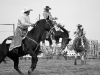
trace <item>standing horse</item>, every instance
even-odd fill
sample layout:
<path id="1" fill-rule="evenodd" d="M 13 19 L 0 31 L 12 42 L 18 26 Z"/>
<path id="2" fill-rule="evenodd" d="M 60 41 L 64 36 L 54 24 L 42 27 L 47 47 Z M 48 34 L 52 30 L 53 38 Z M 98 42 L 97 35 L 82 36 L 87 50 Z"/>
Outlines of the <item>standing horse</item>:
<path id="1" fill-rule="evenodd" d="M 81 65 L 86 64 L 86 57 L 87 53 L 86 55 L 87 51 L 85 48 L 85 45 L 83 39 L 83 37 L 79 37 L 75 45 L 75 48 L 74 49 L 76 53 L 74 63 L 74 65 L 77 65 L 77 56 L 79 53 L 81 60 L 81 64 L 83 64 Z"/>
<path id="2" fill-rule="evenodd" d="M 21 46 L 16 48 L 17 50 L 18 48 L 18 52 L 16 53 L 15 54 L 13 50 L 15 49 L 11 50 L 10 52 L 9 49 L 10 44 L 6 44 L 6 41 L 12 38 L 9 38 L 11 37 L 6 38 L 1 45 L 0 50 L 0 63 L 4 60 L 7 55 L 10 59 L 12 59 L 14 63 L 14 68 L 20 75 L 24 75 L 19 69 L 18 65 L 19 63 L 19 57 L 29 54 L 31 55 L 29 56 L 32 56 L 31 62 L 31 66 L 28 71 L 28 75 L 30 75 L 32 72 L 36 67 L 36 65 L 38 61 L 38 57 L 37 56 L 39 52 L 40 48 L 40 42 L 42 37 L 45 32 L 45 31 L 49 31 L 53 26 L 53 24 L 50 24 L 50 21 L 46 21 L 45 19 L 42 19 L 36 22 L 36 26 L 30 31 L 28 33 L 24 39 L 23 38 L 22 42 L 24 45 L 24 49 L 22 44 Z"/>

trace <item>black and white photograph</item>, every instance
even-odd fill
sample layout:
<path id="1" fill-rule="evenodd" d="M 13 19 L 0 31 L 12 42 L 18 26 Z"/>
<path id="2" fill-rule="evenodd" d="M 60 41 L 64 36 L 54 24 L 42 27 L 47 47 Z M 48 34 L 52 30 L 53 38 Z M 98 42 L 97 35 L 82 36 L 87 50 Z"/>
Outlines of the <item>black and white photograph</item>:
<path id="1" fill-rule="evenodd" d="M 100 75 L 100 23 L 100 0 L 0 0 L 0 52 L 0 75 Z"/>

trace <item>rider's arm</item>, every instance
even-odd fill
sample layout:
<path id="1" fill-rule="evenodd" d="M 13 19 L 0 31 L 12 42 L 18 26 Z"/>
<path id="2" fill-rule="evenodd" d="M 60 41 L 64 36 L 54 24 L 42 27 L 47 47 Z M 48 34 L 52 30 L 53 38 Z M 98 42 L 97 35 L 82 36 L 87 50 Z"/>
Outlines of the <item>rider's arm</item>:
<path id="1" fill-rule="evenodd" d="M 23 16 L 19 18 L 19 22 L 20 21 L 22 25 L 27 27 L 32 25 L 32 23 L 30 21 L 29 17 L 25 17 Z"/>
<path id="2" fill-rule="evenodd" d="M 76 34 L 78 33 L 78 30 L 77 30 L 73 33 Z"/>
<path id="3" fill-rule="evenodd" d="M 56 16 L 54 19 L 52 16 L 50 12 L 49 11 L 49 16 L 51 20 L 57 20 Z"/>
<path id="4" fill-rule="evenodd" d="M 87 31 L 83 30 L 83 36 L 85 36 L 86 32 Z"/>

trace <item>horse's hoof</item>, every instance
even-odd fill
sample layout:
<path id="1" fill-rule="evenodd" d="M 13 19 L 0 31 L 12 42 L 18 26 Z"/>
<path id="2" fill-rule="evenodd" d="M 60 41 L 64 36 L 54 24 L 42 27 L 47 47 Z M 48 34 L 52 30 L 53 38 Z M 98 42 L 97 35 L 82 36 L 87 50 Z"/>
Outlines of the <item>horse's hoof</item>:
<path id="1" fill-rule="evenodd" d="M 82 65 L 84 65 L 84 61 L 82 59 L 81 64 Z"/>
<path id="2" fill-rule="evenodd" d="M 22 72 L 20 75 L 24 75 Z"/>
<path id="3" fill-rule="evenodd" d="M 28 75 L 31 75 L 32 72 L 31 67 L 28 72 Z"/>
<path id="4" fill-rule="evenodd" d="M 78 64 L 73 64 L 76 65 Z"/>
<path id="5" fill-rule="evenodd" d="M 28 71 L 28 75 L 31 75 L 31 73 L 32 72 Z"/>
<path id="6" fill-rule="evenodd" d="M 77 65 L 77 63 L 74 63 L 74 65 Z"/>

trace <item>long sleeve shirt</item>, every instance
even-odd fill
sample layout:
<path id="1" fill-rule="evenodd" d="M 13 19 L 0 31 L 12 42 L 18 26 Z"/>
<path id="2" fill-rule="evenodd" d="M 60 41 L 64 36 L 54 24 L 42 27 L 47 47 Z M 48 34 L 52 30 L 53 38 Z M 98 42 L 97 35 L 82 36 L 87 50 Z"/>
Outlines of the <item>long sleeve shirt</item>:
<path id="1" fill-rule="evenodd" d="M 80 37 L 86 34 L 87 33 L 83 30 L 80 30 L 78 29 L 74 32 L 75 36 L 76 37 Z"/>
<path id="2" fill-rule="evenodd" d="M 31 25 L 33 24 L 30 22 L 30 20 L 29 16 L 25 15 L 27 14 L 23 14 L 18 20 L 17 26 L 21 27 L 23 29 L 27 28 Z"/>
<path id="3" fill-rule="evenodd" d="M 48 12 L 44 11 L 43 14 L 44 19 L 47 19 L 49 17 L 50 20 L 53 20 L 53 18 L 50 12 Z"/>

